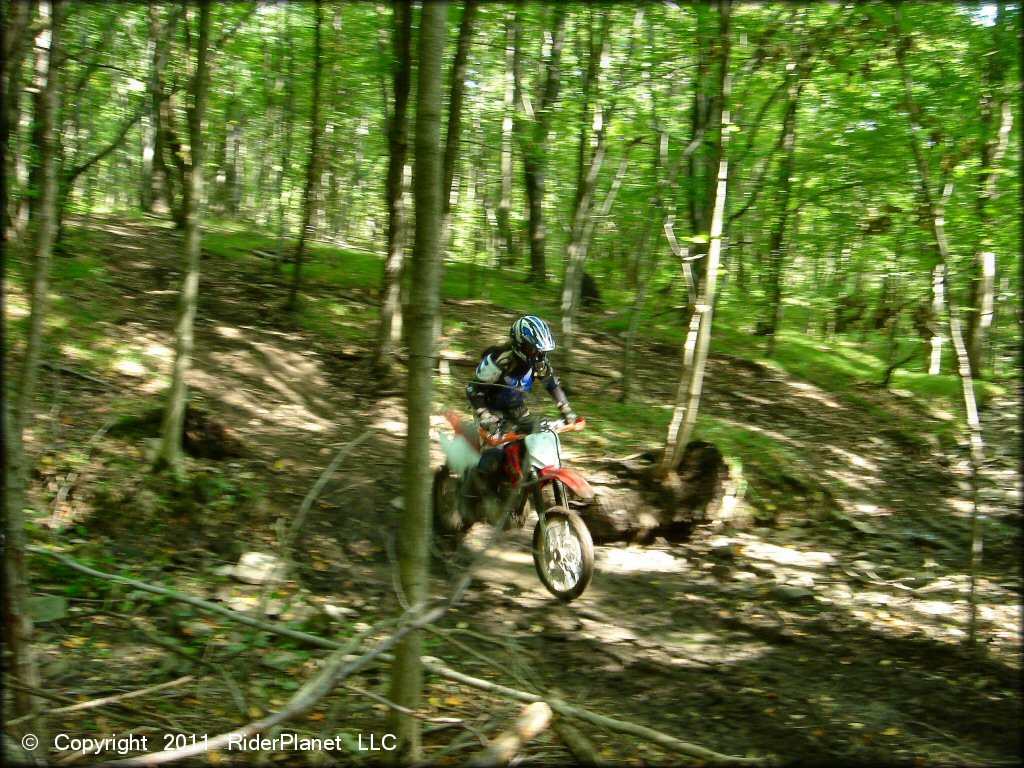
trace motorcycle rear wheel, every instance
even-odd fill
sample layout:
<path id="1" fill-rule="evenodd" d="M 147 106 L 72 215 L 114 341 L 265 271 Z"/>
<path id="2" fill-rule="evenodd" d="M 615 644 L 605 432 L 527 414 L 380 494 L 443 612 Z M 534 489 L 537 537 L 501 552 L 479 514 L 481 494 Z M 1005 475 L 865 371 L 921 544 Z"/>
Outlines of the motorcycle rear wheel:
<path id="1" fill-rule="evenodd" d="M 533 533 L 533 559 L 538 576 L 549 592 L 561 600 L 568 602 L 577 598 L 585 591 L 594 574 L 594 554 L 592 538 L 583 520 L 575 513 L 563 507 L 552 507 L 545 514 L 543 524 L 539 519 Z"/>

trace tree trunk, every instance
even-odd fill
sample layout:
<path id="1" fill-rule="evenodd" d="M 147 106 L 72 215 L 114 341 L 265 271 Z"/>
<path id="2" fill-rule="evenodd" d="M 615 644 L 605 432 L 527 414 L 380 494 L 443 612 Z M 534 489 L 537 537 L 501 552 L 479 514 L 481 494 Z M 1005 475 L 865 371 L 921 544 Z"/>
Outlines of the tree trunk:
<path id="1" fill-rule="evenodd" d="M 778 207 L 769 240 L 769 316 L 767 322 L 767 343 L 766 356 L 770 358 L 774 355 L 776 338 L 781 322 L 783 310 L 782 295 L 785 256 L 784 245 L 789 213 L 795 152 L 797 111 L 805 74 L 801 66 L 794 66 L 787 91 L 787 98 L 784 109 L 782 155 L 778 175 Z"/>
<path id="2" fill-rule="evenodd" d="M 721 105 L 711 90 L 710 50 L 716 42 L 711 34 L 704 31 L 706 15 L 711 8 L 706 3 L 697 3 L 695 7 L 696 19 L 694 89 L 691 111 L 691 136 L 709 137 L 721 121 Z M 689 155 L 687 160 L 689 180 L 688 209 L 692 236 L 698 236 L 708 232 L 713 211 L 713 198 L 715 191 L 715 179 L 703 169 L 718 168 L 721 153 L 720 142 L 704 140 L 699 151 Z M 708 243 L 697 240 L 692 243 L 689 255 L 691 259 L 686 265 L 688 278 L 693 281 L 689 291 L 692 298 L 699 295 L 702 281 L 707 265 Z"/>
<path id="3" fill-rule="evenodd" d="M 197 308 L 201 265 L 201 223 L 200 208 L 203 191 L 203 160 L 204 120 L 208 91 L 208 53 L 211 7 L 210 2 L 199 2 L 199 33 L 195 73 L 190 84 L 192 95 L 192 106 L 188 113 L 190 159 L 187 170 L 188 193 L 184 197 L 184 272 L 179 304 L 179 313 L 175 331 L 175 357 L 168 400 L 161 427 L 161 441 L 154 465 L 154 471 L 168 470 L 180 472 L 182 460 L 182 443 L 187 392 L 187 375 L 190 367 L 194 340 L 194 321 Z"/>
<path id="4" fill-rule="evenodd" d="M 553 105 L 557 98 L 560 84 L 560 61 L 564 40 L 565 4 L 558 4 L 554 7 L 551 34 L 552 43 L 549 56 L 545 63 L 543 84 L 537 89 L 541 91 L 541 97 L 537 105 L 527 105 L 525 111 L 533 116 L 528 134 L 524 122 L 518 119 L 515 124 L 520 127 L 520 148 L 523 160 L 524 178 L 528 203 L 528 218 L 530 253 L 530 280 L 539 284 L 546 282 L 546 230 L 544 220 L 543 201 L 545 189 L 545 163 L 546 147 Z M 515 89 L 520 94 L 522 103 L 528 99 L 522 87 L 522 61 L 520 55 L 514 66 L 514 73 L 518 84 Z M 516 27 L 516 38 L 520 37 L 521 25 L 517 6 Z M 520 54 L 522 44 L 516 43 L 515 52 Z"/>
<path id="5" fill-rule="evenodd" d="M 15 151 L 18 143 L 16 139 L 21 118 L 20 99 L 22 90 L 23 62 L 30 49 L 26 33 L 31 14 L 31 5 L 26 2 L 8 2 L 5 6 L 4 18 L 0 26 L 3 35 L 2 64 L 0 79 L 0 107 L 3 111 L 0 121 L 2 132 L 3 166 L 0 170 L 3 174 L 0 184 L 0 240 L 15 235 L 12 225 L 8 181 L 16 177 L 17 171 L 16 158 L 22 158 L 25 153 Z"/>
<path id="6" fill-rule="evenodd" d="M 24 431 L 32 417 L 36 382 L 42 347 L 48 290 L 48 280 L 54 239 L 57 184 L 56 118 L 59 112 L 59 64 L 61 53 L 61 2 L 39 2 L 39 13 L 43 26 L 35 40 L 37 77 L 43 88 L 35 102 L 40 180 L 34 250 L 34 271 L 27 341 L 16 393 L 5 392 L 4 429 L 6 483 L 4 496 L 5 510 L 5 638 L 10 657 L 9 671 L 27 687 L 40 688 L 40 679 L 32 647 L 33 623 L 28 609 L 29 581 L 24 559 L 26 542 L 24 509 L 28 474 L 27 460 L 24 451 Z M 33 709 L 33 698 L 21 689 L 14 692 L 15 714 L 22 717 Z"/>
<path id="7" fill-rule="evenodd" d="M 578 312 L 585 266 L 596 221 L 594 214 L 597 181 L 607 152 L 607 133 L 614 114 L 618 91 L 624 86 L 621 72 L 618 81 L 611 86 L 612 93 L 603 105 L 595 100 L 594 124 L 597 128 L 592 154 L 580 164 L 586 167 L 586 174 L 580 178 L 580 186 L 577 190 L 570 241 L 568 245 L 565 272 L 562 288 L 560 322 L 562 361 L 566 367 L 570 366 L 575 336 L 575 320 Z M 609 214 L 626 169 L 629 153 L 638 140 L 634 140 L 625 148 L 618 170 L 597 217 L 603 219 Z M 642 7 L 635 12 L 629 51 L 625 60 L 632 61 L 645 11 Z M 609 23 L 606 15 L 601 28 L 601 42 L 591 46 L 592 54 L 600 59 L 603 54 L 603 40 L 608 36 Z M 593 79 L 599 78 L 599 68 L 593 71 Z"/>
<path id="8" fill-rule="evenodd" d="M 418 81 L 416 106 L 414 188 L 416 221 L 412 259 L 412 285 L 408 321 L 409 355 L 407 387 L 408 432 L 405 451 L 404 504 L 398 538 L 398 563 L 405 604 L 412 606 L 424 603 L 428 595 L 428 548 L 432 532 L 430 509 L 430 417 L 433 392 L 432 374 L 438 345 L 434 330 L 440 310 L 440 279 L 442 260 L 440 233 L 443 208 L 440 159 L 441 89 L 447 7 L 443 2 L 430 2 L 422 7 L 418 47 Z M 423 678 L 421 663 L 422 631 L 411 632 L 395 650 L 389 700 L 414 711 L 421 705 Z M 390 731 L 398 735 L 398 747 L 392 757 L 399 765 L 422 761 L 420 721 L 407 715 L 392 714 Z"/>
<path id="9" fill-rule="evenodd" d="M 655 180 L 655 189 L 647 216 L 641 225 L 642 229 L 636 256 L 637 281 L 634 301 L 629 310 L 629 318 L 622 360 L 622 381 L 619 402 L 627 402 L 632 394 L 633 382 L 633 361 L 636 337 L 639 329 L 641 314 L 647 299 L 648 284 L 657 272 L 659 260 L 656 248 L 648 268 L 645 264 L 652 221 L 663 221 L 665 207 L 664 192 L 670 181 L 668 168 L 669 132 L 663 125 L 657 113 L 657 102 L 652 86 L 651 97 L 653 109 L 653 123 L 657 130 L 658 140 L 653 152 L 653 176 Z"/>
<path id="10" fill-rule="evenodd" d="M 322 50 L 322 0 L 315 0 L 314 47 L 314 61 L 312 82 L 313 92 L 311 112 L 311 127 L 310 150 L 308 158 L 304 198 L 303 221 L 294 256 L 293 277 L 288 298 L 284 308 L 288 311 L 294 311 L 297 306 L 297 294 L 300 286 L 306 239 L 312 236 L 314 229 L 314 218 L 319 180 L 319 159 L 321 80 L 323 63 Z"/>
<path id="11" fill-rule="evenodd" d="M 394 60 L 394 106 L 388 123 L 389 161 L 385 191 L 388 214 L 387 249 L 381 293 L 380 319 L 374 357 L 374 368 L 381 376 L 390 373 L 393 344 L 401 337 L 401 277 L 406 243 L 404 195 L 404 178 L 408 148 L 408 100 L 411 83 L 411 56 L 412 8 L 410 0 L 394 0 L 393 42 Z"/>
<path id="12" fill-rule="evenodd" d="M 935 269 L 935 282 L 946 294 L 946 319 L 957 360 L 968 430 L 969 445 L 972 542 L 968 570 L 970 583 L 968 600 L 969 616 L 967 642 L 972 645 L 977 641 L 977 615 L 976 582 L 983 552 L 983 519 L 979 512 L 979 472 L 984 461 L 984 448 L 982 426 L 979 418 L 968 351 L 961 326 L 960 315 L 952 293 L 944 290 L 950 257 L 950 252 L 945 227 L 945 205 L 952 193 L 952 181 L 945 181 L 940 201 L 936 201 L 930 187 L 928 168 L 917 135 L 921 128 L 917 117 L 919 110 L 913 98 L 911 77 L 906 62 L 906 52 L 909 46 L 903 33 L 901 7 L 897 5 L 894 12 L 897 63 L 903 78 L 904 93 L 911 125 L 910 141 L 918 173 L 919 190 L 927 208 L 930 226 L 938 259 Z"/>
<path id="13" fill-rule="evenodd" d="M 285 4 L 282 14 L 282 37 L 287 37 L 287 81 L 283 86 L 285 90 L 284 121 L 282 141 L 283 145 L 280 170 L 277 174 L 275 186 L 277 205 L 277 242 L 274 261 L 274 273 L 279 274 L 283 256 L 286 228 L 286 210 L 284 184 L 292 153 L 294 88 L 295 80 L 294 76 L 295 60 L 294 41 L 288 26 L 289 6 Z"/>
<path id="14" fill-rule="evenodd" d="M 462 114 L 465 88 L 466 66 L 473 35 L 479 0 L 467 0 L 464 6 L 458 37 L 455 58 L 453 62 L 449 104 L 449 111 L 443 159 L 442 182 L 442 221 L 441 240 L 442 248 L 446 248 L 450 236 L 452 207 L 457 203 L 460 183 L 456 176 L 456 170 L 459 154 Z"/>
<path id="15" fill-rule="evenodd" d="M 929 375 L 937 375 L 941 373 L 942 345 L 945 339 L 941 333 L 940 320 L 943 316 L 946 308 L 945 291 L 945 266 L 940 263 L 933 266 L 931 273 L 931 307 L 935 322 L 934 326 L 935 330 L 930 342 L 931 347 L 928 371 Z"/>
<path id="16" fill-rule="evenodd" d="M 1012 126 L 1012 111 L 1006 87 L 1008 63 L 1002 51 L 1013 47 L 1002 47 L 999 35 L 1007 26 L 1005 3 L 1000 3 L 994 28 L 992 49 L 985 58 L 983 92 L 980 104 L 982 135 L 976 206 L 981 226 L 981 241 L 975 249 L 966 342 L 972 377 L 978 377 L 981 372 L 984 345 L 994 317 L 994 291 L 996 279 L 996 255 L 992 245 L 992 223 L 991 204 L 997 197 L 998 168 L 1005 155 Z"/>
<path id="17" fill-rule="evenodd" d="M 162 21 L 162 9 L 157 3 L 149 6 L 150 66 L 150 76 L 148 85 L 147 126 L 143 150 L 143 171 L 141 195 L 143 210 L 148 212 L 169 213 L 172 205 L 170 179 L 165 159 L 166 141 L 162 116 L 166 99 L 164 74 L 170 51 L 170 40 L 181 11 L 180 5 L 169 6 L 167 22 Z"/>
<path id="18" fill-rule="evenodd" d="M 496 213 L 496 219 L 499 235 L 498 240 L 499 252 L 498 263 L 499 269 L 516 262 L 515 244 L 510 221 L 512 186 L 512 139 L 515 104 L 515 69 L 517 39 L 515 33 L 515 25 L 506 14 L 506 41 L 504 106 L 502 118 L 502 143 L 500 161 L 500 195 Z"/>
<path id="19" fill-rule="evenodd" d="M 730 80 L 728 71 L 730 51 L 730 0 L 722 0 L 719 7 L 720 77 L 718 88 L 722 127 L 716 190 L 710 232 L 710 240 L 705 277 L 683 352 L 683 359 L 673 416 L 668 429 L 662 462 L 656 474 L 663 478 L 678 469 L 696 424 L 710 339 L 718 267 L 722 246 L 722 236 L 728 177 L 728 160 L 726 151 L 730 134 L 726 128 L 730 122 L 728 107 Z"/>

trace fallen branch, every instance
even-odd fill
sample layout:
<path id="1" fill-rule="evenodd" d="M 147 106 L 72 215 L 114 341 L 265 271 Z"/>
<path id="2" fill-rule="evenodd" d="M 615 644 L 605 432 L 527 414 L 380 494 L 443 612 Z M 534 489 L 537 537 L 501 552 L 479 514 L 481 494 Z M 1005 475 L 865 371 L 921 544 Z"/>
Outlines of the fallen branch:
<path id="1" fill-rule="evenodd" d="M 406 615 L 420 613 L 419 617 L 411 619 L 390 636 L 381 640 L 370 650 L 353 659 L 345 647 L 328 657 L 319 673 L 298 690 L 294 696 L 277 712 L 229 732 L 221 734 L 184 748 L 165 750 L 109 763 L 111 765 L 134 766 L 148 766 L 172 762 L 215 750 L 227 748 L 231 744 L 258 735 L 307 712 L 344 680 L 397 644 L 408 634 L 435 621 L 443 615 L 448 606 L 448 602 L 423 613 L 417 605 L 413 611 L 407 611 Z"/>
<path id="2" fill-rule="evenodd" d="M 84 565 L 62 554 L 39 547 L 29 546 L 25 551 L 54 558 L 73 569 L 94 577 L 127 585 L 146 592 L 170 598 L 225 617 L 233 621 L 287 637 L 317 647 L 335 650 L 343 646 L 339 643 L 299 631 L 257 620 L 223 606 L 165 588 L 156 586 L 123 576 L 101 572 Z"/>
<path id="3" fill-rule="evenodd" d="M 100 705 L 100 709 L 109 710 L 120 709 L 137 717 L 141 716 L 145 719 L 159 721 L 166 727 L 182 730 L 182 726 L 171 718 L 151 712 L 147 712 L 123 703 L 116 703 Z M 76 704 L 76 700 L 70 697 L 30 687 L 8 677 L 6 684 L 14 688 L 28 692 L 36 697 L 63 704 Z M 49 714 L 44 710 L 39 710 L 29 715 L 32 717 Z M 24 717 L 4 723 L 6 727 L 28 718 Z M 117 712 L 108 712 L 109 716 L 116 717 Z"/>
<path id="4" fill-rule="evenodd" d="M 178 679 L 146 688 L 140 689 L 106 697 L 78 703 L 73 705 L 57 708 L 49 711 L 47 715 L 61 714 L 104 706 L 137 697 L 147 695 L 163 690 L 190 682 L 195 678 L 191 674 Z M 12 725 L 16 721 L 12 721 L 7 724 Z"/>
<path id="5" fill-rule="evenodd" d="M 109 388 L 115 386 L 108 381 L 91 375 L 70 367 L 46 361 L 40 363 L 41 367 L 75 376 L 80 378 L 100 384 Z"/>
<path id="6" fill-rule="evenodd" d="M 557 699 L 543 697 L 463 674 L 446 666 L 438 658 L 425 656 L 422 660 L 426 669 L 439 676 L 507 698 L 528 702 L 546 701 L 553 711 L 565 716 L 585 721 L 611 731 L 637 736 L 670 751 L 694 757 L 704 761 L 730 765 L 749 765 L 766 766 L 772 764 L 772 759 L 763 757 L 735 757 L 716 752 L 644 726 L 598 714 L 591 711 L 570 705 Z"/>
<path id="7" fill-rule="evenodd" d="M 366 430 L 357 438 L 343 447 L 313 485 L 303 500 L 284 541 L 280 542 L 286 550 L 290 550 L 291 543 L 294 539 L 302 525 L 313 503 L 319 496 L 323 488 L 354 448 L 370 437 L 372 433 Z"/>
<path id="8" fill-rule="evenodd" d="M 472 580 L 475 568 L 470 567 L 457 583 L 450 596 L 439 605 L 429 610 L 422 604 L 415 605 L 403 613 L 399 626 L 393 634 L 377 642 L 374 647 L 358 656 L 352 654 L 352 644 L 340 647 L 325 660 L 320 672 L 297 691 L 293 697 L 277 712 L 234 730 L 183 748 L 166 750 L 110 763 L 111 765 L 148 766 L 171 762 L 228 746 L 233 743 L 263 733 L 307 712 L 347 678 L 379 657 L 394 660 L 386 651 L 396 645 L 407 635 L 435 622 L 452 606 L 459 602 Z M 475 564 L 479 564 L 502 530 L 499 524 Z"/>
<path id="9" fill-rule="evenodd" d="M 564 716 L 586 721 L 611 731 L 638 736 L 670 751 L 724 764 L 771 765 L 771 759 L 760 757 L 739 758 L 721 754 L 644 726 L 608 717 L 549 698 L 517 690 L 458 672 L 434 657 L 424 656 L 422 661 L 425 668 L 440 677 L 507 698 L 528 703 L 545 700 L 554 712 Z M 100 572 L 81 564 L 62 554 L 30 545 L 26 551 L 54 558 L 74 569 L 92 576 L 125 584 L 147 592 L 174 599 L 223 616 L 233 621 L 255 627 L 317 647 L 339 651 L 351 651 L 350 647 L 325 638 L 256 620 L 214 603 L 125 577 Z M 330 686 L 334 686 L 375 659 L 390 663 L 394 658 L 386 650 L 408 632 L 431 623 L 420 619 L 415 622 L 417 626 L 407 625 L 363 656 L 335 654 L 320 675 L 301 689 L 281 711 L 229 734 L 222 734 L 225 739 L 233 735 L 242 738 L 245 728 L 270 728 L 307 710 L 296 711 L 292 704 L 317 680 L 324 682 L 324 674 L 336 668 L 339 675 Z M 444 613 L 447 607 L 458 602 L 471 580 L 474 568 L 469 568 L 447 602 L 430 613 L 435 619 Z M 147 765 L 176 760 L 196 753 L 190 752 L 154 759 L 161 753 L 132 759 L 134 763 L 122 761 L 121 765 Z M 485 553 L 500 531 L 500 524 L 485 548 Z M 337 668 L 344 661 L 353 665 L 351 669 Z M 212 738 L 206 748 L 216 748 Z"/>
<path id="10" fill-rule="evenodd" d="M 566 719 L 562 717 L 555 717 L 551 725 L 552 729 L 574 756 L 579 765 L 597 765 L 599 761 L 596 752 L 588 739 L 574 726 Z"/>
<path id="11" fill-rule="evenodd" d="M 350 684 L 345 684 L 343 687 L 357 694 L 371 699 L 395 711 L 421 720 L 429 723 L 453 725 L 463 723 L 462 718 L 435 717 L 431 717 L 407 708 L 400 705 L 374 693 Z"/>
<path id="12" fill-rule="evenodd" d="M 543 702 L 533 702 L 524 708 L 517 719 L 513 730 L 504 732 L 491 742 L 488 748 L 471 760 L 467 765 L 476 768 L 491 766 L 505 765 L 513 758 L 523 745 L 534 738 L 546 729 L 550 723 L 552 714 L 550 706 Z"/>

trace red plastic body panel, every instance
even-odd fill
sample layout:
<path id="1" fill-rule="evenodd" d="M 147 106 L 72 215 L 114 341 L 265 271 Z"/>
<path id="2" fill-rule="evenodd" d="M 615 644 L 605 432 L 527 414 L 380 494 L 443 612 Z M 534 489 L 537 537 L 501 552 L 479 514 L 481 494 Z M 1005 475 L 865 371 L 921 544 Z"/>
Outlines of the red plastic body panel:
<path id="1" fill-rule="evenodd" d="M 594 498 L 595 494 L 593 489 L 584 478 L 572 470 L 564 467 L 547 466 L 539 470 L 538 475 L 543 478 L 552 478 L 558 480 L 568 487 L 575 493 L 582 498 L 588 500 Z"/>

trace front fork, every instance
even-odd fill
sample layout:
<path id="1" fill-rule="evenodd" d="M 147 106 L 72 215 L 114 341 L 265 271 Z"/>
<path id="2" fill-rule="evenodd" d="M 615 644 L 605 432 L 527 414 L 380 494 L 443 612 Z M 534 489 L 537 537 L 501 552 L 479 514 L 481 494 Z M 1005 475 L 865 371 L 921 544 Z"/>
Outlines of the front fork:
<path id="1" fill-rule="evenodd" d="M 530 479 L 536 483 L 531 490 L 531 499 L 538 516 L 539 523 L 543 526 L 546 512 L 545 508 L 546 504 L 543 495 L 541 482 L 537 482 L 536 474 Z M 552 480 L 551 484 L 554 496 L 555 506 L 566 507 L 566 496 L 564 488 L 562 484 L 559 480 Z"/>

